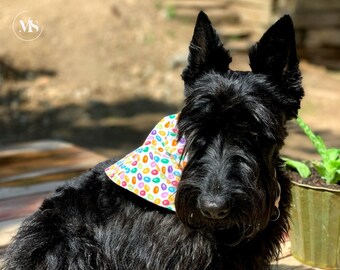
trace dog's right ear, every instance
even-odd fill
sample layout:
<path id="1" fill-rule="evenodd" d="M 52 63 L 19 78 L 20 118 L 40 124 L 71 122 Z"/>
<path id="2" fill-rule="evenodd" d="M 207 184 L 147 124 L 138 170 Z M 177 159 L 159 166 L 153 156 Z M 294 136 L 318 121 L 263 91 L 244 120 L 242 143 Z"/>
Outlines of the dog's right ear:
<path id="1" fill-rule="evenodd" d="M 269 28 L 255 45 L 251 47 L 249 53 L 250 65 L 253 72 L 268 75 L 273 82 L 284 87 L 281 87 L 284 98 L 282 98 L 282 102 L 286 111 L 286 117 L 289 119 L 296 117 L 300 106 L 300 102 L 304 94 L 304 91 L 301 82 L 301 73 L 299 67 L 299 61 L 297 57 L 297 54 L 295 38 L 295 32 L 293 22 L 289 15 L 285 15 Z"/>
<path id="2" fill-rule="evenodd" d="M 285 15 L 269 28 L 255 45 L 250 48 L 249 53 L 250 65 L 253 72 L 258 73 L 266 74 L 278 81 L 282 80 L 284 73 L 288 70 L 298 68 L 298 62 L 295 41 L 295 32 L 292 20 L 289 15 Z"/>
<path id="3" fill-rule="evenodd" d="M 214 71 L 223 73 L 227 71 L 230 63 L 232 59 L 231 58 L 228 51 L 224 48 L 222 43 L 218 35 L 212 25 L 207 15 L 202 11 L 198 15 L 197 20 L 192 39 L 189 48 L 188 66 L 184 70 L 182 74 L 182 78 L 187 86 L 190 86 L 199 76 L 208 71 Z"/>

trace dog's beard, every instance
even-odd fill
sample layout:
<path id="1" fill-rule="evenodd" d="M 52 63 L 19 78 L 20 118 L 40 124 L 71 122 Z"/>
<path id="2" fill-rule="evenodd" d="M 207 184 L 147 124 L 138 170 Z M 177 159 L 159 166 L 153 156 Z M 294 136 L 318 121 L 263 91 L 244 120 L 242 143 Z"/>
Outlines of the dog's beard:
<path id="1" fill-rule="evenodd" d="M 239 210 L 234 212 L 224 219 L 212 219 L 204 217 L 197 206 L 197 199 L 200 193 L 199 186 L 185 185 L 182 184 L 178 190 L 176 196 L 176 211 L 177 215 L 182 222 L 191 229 L 198 231 L 209 237 L 214 237 L 215 234 L 223 234 L 224 244 L 228 246 L 235 246 L 245 241 L 252 239 L 262 229 L 265 222 L 262 220 L 263 214 L 259 214 L 258 218 L 254 213 L 244 212 Z"/>
<path id="2" fill-rule="evenodd" d="M 231 222 L 231 218 L 227 218 L 224 220 L 214 220 L 203 217 L 197 208 L 195 211 L 190 212 L 186 219 L 184 221 L 185 224 L 192 229 L 200 232 L 208 238 L 215 237 L 218 239 L 223 235 L 223 244 L 230 247 L 236 246 L 242 243 L 250 240 L 255 237 L 262 227 L 260 221 L 252 220 L 253 221 L 248 220 L 248 222 L 243 219 L 242 222 L 235 218 Z"/>

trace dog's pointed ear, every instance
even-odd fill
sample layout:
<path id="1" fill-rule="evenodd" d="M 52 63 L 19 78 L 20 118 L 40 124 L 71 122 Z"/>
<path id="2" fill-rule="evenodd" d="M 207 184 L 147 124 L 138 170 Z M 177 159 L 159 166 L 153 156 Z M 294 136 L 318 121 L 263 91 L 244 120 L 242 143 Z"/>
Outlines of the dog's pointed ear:
<path id="1" fill-rule="evenodd" d="M 207 15 L 202 11 L 201 11 L 198 16 L 192 39 L 189 48 L 188 64 L 182 73 L 182 77 L 186 85 L 193 83 L 198 76 L 208 71 L 214 70 L 217 72 L 225 72 L 228 70 L 231 59 L 228 51 L 224 48 L 222 43 L 218 35 L 212 25 Z"/>
<path id="2" fill-rule="evenodd" d="M 276 79 L 281 79 L 285 70 L 294 67 L 298 64 L 295 41 L 295 33 L 293 23 L 291 18 L 289 15 L 285 15 L 267 30 L 258 42 L 250 48 L 249 52 L 250 66 L 254 73 L 260 73 L 269 75 Z"/>
<path id="3" fill-rule="evenodd" d="M 285 96 L 282 100 L 282 104 L 285 109 L 286 119 L 290 119 L 297 116 L 298 110 L 300 107 L 300 101 L 304 95 L 304 91 L 301 82 L 301 73 L 299 67 L 299 61 L 297 55 L 295 36 L 295 32 L 292 20 L 289 15 L 285 15 L 269 28 L 258 42 L 250 48 L 249 52 L 250 66 L 254 73 L 266 74 L 274 83 L 279 84 L 283 90 L 281 94 Z"/>

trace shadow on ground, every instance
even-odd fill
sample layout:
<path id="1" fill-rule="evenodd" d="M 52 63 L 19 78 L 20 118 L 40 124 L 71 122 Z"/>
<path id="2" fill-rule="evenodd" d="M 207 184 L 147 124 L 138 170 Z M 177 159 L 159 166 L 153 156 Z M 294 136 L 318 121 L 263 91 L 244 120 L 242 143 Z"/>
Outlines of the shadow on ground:
<path id="1" fill-rule="evenodd" d="M 166 115 L 178 112 L 181 107 L 142 97 L 111 104 L 100 101 L 89 101 L 83 105 L 66 105 L 59 107 L 49 107 L 31 111 L 22 106 L 26 102 L 23 88 L 11 89 L 11 90 L 0 96 L 0 127 L 1 133 L 0 144 L 5 144 L 43 139 L 65 140 L 108 156 L 117 155 L 122 155 L 140 145 L 155 124 Z M 297 125 L 292 122 L 288 125 L 289 135 L 282 153 L 286 156 L 299 159 L 317 159 L 318 157 L 313 146 Z M 322 136 L 327 143 L 327 147 L 338 147 L 338 136 L 330 129 L 315 129 L 315 133 Z"/>
<path id="2" fill-rule="evenodd" d="M 310 49 L 304 48 L 300 48 L 299 51 L 299 55 L 300 59 L 303 59 L 315 65 L 317 65 L 325 67 L 330 70 L 340 71 L 340 49 L 336 47 L 324 47 L 322 48 Z"/>
<path id="3" fill-rule="evenodd" d="M 145 98 L 138 98 L 115 104 L 110 104 L 97 101 L 90 101 L 83 105 L 68 105 L 41 110 L 30 111 L 30 110 L 21 109 L 20 103 L 26 102 L 23 96 L 22 96 L 24 89 L 12 90 L 0 98 L 0 108 L 1 112 L 0 125 L 1 135 L 0 144 L 5 144 L 43 139 L 47 138 L 66 141 L 109 155 L 115 151 L 121 152 L 130 150 L 141 144 L 152 128 L 163 116 L 177 112 L 179 108 L 175 106 Z M 11 106 L 13 100 L 20 104 L 16 106 Z"/>
<path id="4" fill-rule="evenodd" d="M 4 81 L 8 80 L 15 81 L 28 80 L 32 80 L 40 76 L 48 76 L 52 77 L 57 75 L 56 71 L 47 69 L 29 69 L 17 68 L 12 65 L 10 60 L 4 57 L 0 57 L 0 84 Z"/>

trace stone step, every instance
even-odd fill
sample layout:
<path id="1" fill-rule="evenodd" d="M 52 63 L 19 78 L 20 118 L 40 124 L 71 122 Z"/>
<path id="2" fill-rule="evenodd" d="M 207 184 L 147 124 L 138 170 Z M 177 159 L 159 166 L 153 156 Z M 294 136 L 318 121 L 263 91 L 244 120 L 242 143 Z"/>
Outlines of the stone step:
<path id="1" fill-rule="evenodd" d="M 215 26 L 218 24 L 222 23 L 226 23 L 226 22 L 235 24 L 235 23 L 239 22 L 239 18 L 238 14 L 232 11 L 228 10 L 212 8 L 207 11 L 206 11 L 210 19 Z M 178 18 L 193 21 L 195 21 L 197 17 L 198 13 L 198 11 L 194 9 L 186 8 L 180 8 L 175 10 L 175 17 Z"/>
<path id="2" fill-rule="evenodd" d="M 239 16 L 241 23 L 251 26 L 255 25 L 256 26 L 267 26 L 270 22 L 271 16 L 271 10 L 267 6 L 261 9 L 257 8 L 254 8 L 250 6 L 240 5 L 235 5 L 231 8 L 230 12 L 237 14 Z"/>
<path id="3" fill-rule="evenodd" d="M 163 2 L 165 7 L 182 8 L 188 8 L 197 9 L 201 10 L 211 8 L 224 8 L 228 7 L 231 3 L 231 1 L 216 0 L 210 1 L 205 0 L 201 1 L 196 1 L 190 0 L 186 1 L 180 0 L 171 0 Z"/>
<path id="4" fill-rule="evenodd" d="M 248 52 L 249 48 L 252 46 L 252 42 L 248 39 L 242 39 L 240 40 L 230 40 L 225 42 L 225 47 L 227 48 L 232 52 Z"/>
<path id="5" fill-rule="evenodd" d="M 218 27 L 217 31 L 221 38 L 229 39 L 238 38 L 247 38 L 254 34 L 254 29 L 251 28 L 247 26 L 241 25 L 224 25 L 219 27 Z"/>

